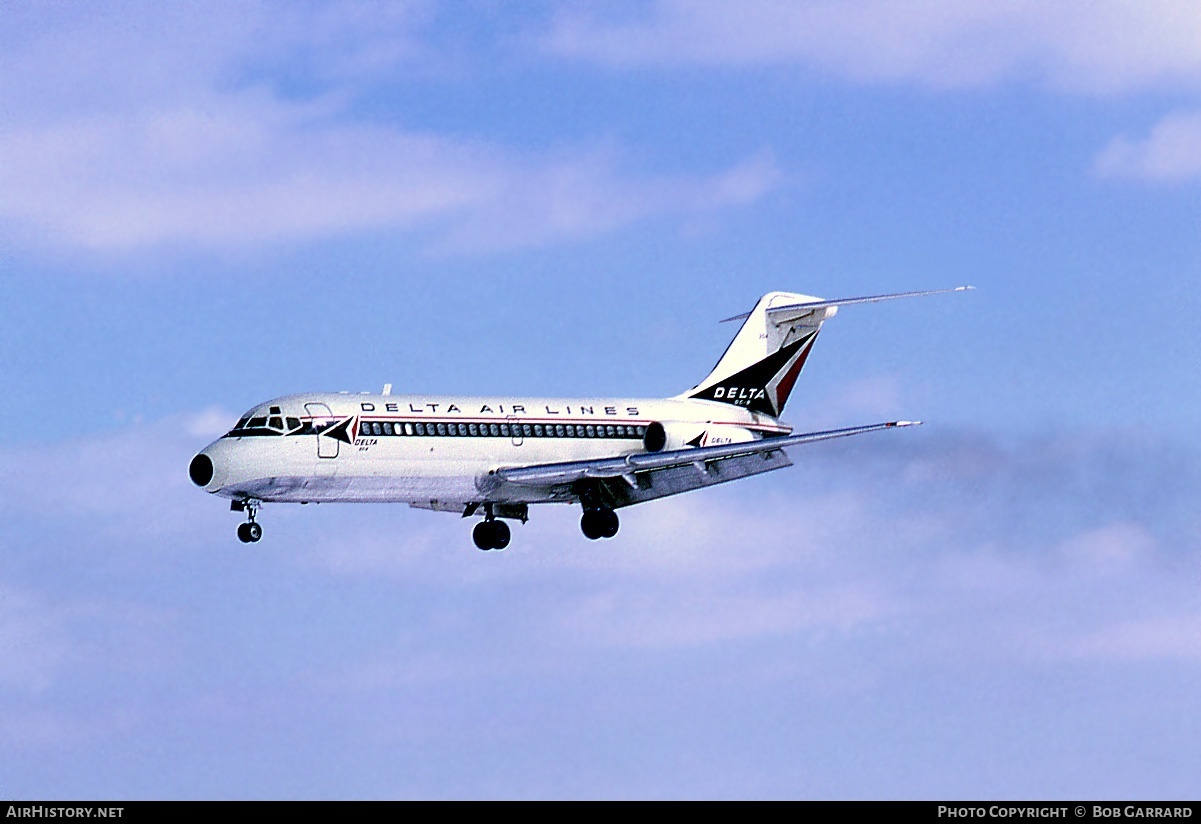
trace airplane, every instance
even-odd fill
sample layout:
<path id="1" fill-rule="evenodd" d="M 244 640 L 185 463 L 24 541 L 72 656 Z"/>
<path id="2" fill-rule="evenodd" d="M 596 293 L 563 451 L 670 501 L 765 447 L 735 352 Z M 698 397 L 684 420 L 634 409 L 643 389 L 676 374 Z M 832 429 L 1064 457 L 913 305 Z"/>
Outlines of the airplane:
<path id="1" fill-rule="evenodd" d="M 480 550 L 502 550 L 511 542 L 508 520 L 528 521 L 531 503 L 575 504 L 582 507 L 581 530 L 588 539 L 613 538 L 620 528 L 617 509 L 790 466 L 785 448 L 922 423 L 902 420 L 798 434 L 779 418 L 822 326 L 841 306 L 971 290 L 963 287 L 829 300 L 797 293 L 775 292 L 764 295 L 751 311 L 724 320 L 744 322 L 710 374 L 686 393 L 663 399 L 591 398 L 583 399 L 393 395 L 389 383 L 380 394 L 321 393 L 295 394 L 268 401 L 245 413 L 228 433 L 204 448 L 189 463 L 189 477 L 198 488 L 231 500 L 230 510 L 247 513 L 236 534 L 243 543 L 258 542 L 263 535 L 256 513 L 267 502 L 403 502 L 413 507 L 483 517 L 473 528 L 473 541 Z"/>

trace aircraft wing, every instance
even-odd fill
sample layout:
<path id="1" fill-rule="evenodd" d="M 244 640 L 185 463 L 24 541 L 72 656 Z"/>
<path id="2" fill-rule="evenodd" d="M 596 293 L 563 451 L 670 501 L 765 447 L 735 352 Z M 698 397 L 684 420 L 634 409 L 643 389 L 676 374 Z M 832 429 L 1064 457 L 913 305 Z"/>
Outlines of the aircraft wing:
<path id="1" fill-rule="evenodd" d="M 855 427 L 793 435 L 732 444 L 650 453 L 638 453 L 621 457 L 514 467 L 502 467 L 492 471 L 482 482 L 481 486 L 495 489 L 507 484 L 560 491 L 556 497 L 562 500 L 574 500 L 573 488 L 581 482 L 596 481 L 605 490 L 612 506 L 623 506 L 716 484 L 788 466 L 792 463 L 783 450 L 788 447 L 894 428 L 921 425 L 914 421 L 894 421 Z"/>

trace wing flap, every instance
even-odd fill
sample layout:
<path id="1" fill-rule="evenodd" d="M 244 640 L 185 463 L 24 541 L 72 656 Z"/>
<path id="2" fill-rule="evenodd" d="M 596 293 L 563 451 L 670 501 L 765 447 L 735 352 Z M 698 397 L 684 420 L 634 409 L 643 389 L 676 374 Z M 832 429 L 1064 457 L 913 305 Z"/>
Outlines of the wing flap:
<path id="1" fill-rule="evenodd" d="M 520 467 L 501 467 L 489 473 L 489 481 L 536 487 L 549 487 L 570 484 L 585 480 L 604 480 L 622 478 L 634 489 L 640 488 L 647 473 L 682 470 L 682 476 L 691 473 L 700 478 L 721 470 L 735 471 L 735 467 L 750 468 L 754 463 L 729 463 L 735 459 L 749 458 L 770 461 L 776 453 L 785 461 L 778 466 L 785 466 L 791 463 L 781 450 L 788 447 L 877 431 L 921 424 L 913 421 L 893 421 L 862 426 L 808 433 L 719 446 L 694 448 L 655 453 L 640 453 L 614 458 L 545 464 Z"/>
<path id="2" fill-rule="evenodd" d="M 792 462 L 783 449 L 769 452 L 745 455 L 703 462 L 689 463 L 661 469 L 650 470 L 639 473 L 634 484 L 612 493 L 617 505 L 625 506 L 711 486 L 791 466 Z"/>

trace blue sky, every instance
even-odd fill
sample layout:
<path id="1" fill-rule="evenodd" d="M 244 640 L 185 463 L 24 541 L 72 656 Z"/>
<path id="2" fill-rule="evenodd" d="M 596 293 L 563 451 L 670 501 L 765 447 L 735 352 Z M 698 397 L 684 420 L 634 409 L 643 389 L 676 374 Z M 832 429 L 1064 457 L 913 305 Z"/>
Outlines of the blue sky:
<path id="1" fill-rule="evenodd" d="M 1188 2 L 754 2 L 504 3 L 8 3 L 0 13 L 0 417 L 0 735 L 0 793 L 11 797 L 1178 797 L 1195 795 L 1201 636 L 1196 406 L 1201 144 L 1201 12 Z M 252 404 L 289 391 L 320 390 L 650 396 L 672 395 L 702 378 L 736 329 L 717 323 L 775 288 L 836 297 L 963 284 L 975 293 L 844 309 L 819 341 L 784 417 L 802 429 L 919 417 L 927 427 L 797 452 L 792 470 L 629 510 L 615 542 L 584 542 L 571 509 L 538 510 L 505 553 L 476 553 L 461 520 L 397 506 L 266 507 L 266 540 L 249 550 L 234 539 L 235 516 L 187 483 L 187 459 Z"/>

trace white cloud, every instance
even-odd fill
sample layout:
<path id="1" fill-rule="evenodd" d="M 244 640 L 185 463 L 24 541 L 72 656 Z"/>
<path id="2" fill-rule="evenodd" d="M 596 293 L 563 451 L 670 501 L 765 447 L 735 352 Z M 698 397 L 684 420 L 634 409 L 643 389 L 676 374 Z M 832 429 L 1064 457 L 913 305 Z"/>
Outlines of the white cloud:
<path id="1" fill-rule="evenodd" d="M 1158 524 L 1138 520 L 1120 500 L 1105 504 L 1107 491 L 1083 484 L 1101 466 L 1120 472 L 1126 461 L 1109 453 L 1103 443 L 1029 444 L 1006 448 L 968 438 L 943 445 L 860 444 L 848 451 L 795 451 L 797 466 L 764 478 L 624 510 L 618 541 L 590 543 L 579 537 L 575 508 L 536 508 L 532 524 L 516 529 L 514 545 L 504 554 L 482 556 L 470 550 L 466 525 L 408 512 L 399 528 L 377 533 L 367 512 L 355 511 L 353 535 L 324 534 L 306 560 L 344 576 L 415 581 L 481 594 L 498 587 L 523 591 L 529 611 L 505 619 L 550 648 L 678 649 L 759 639 L 836 640 L 853 646 L 870 637 L 921 636 L 921 646 L 908 652 L 937 667 L 942 660 L 984 660 L 1043 664 L 1082 659 L 1113 660 L 1114 616 L 1136 627 L 1187 624 L 1194 609 L 1186 588 L 1163 586 L 1176 576 L 1174 554 L 1188 549 L 1154 536 Z M 1189 646 L 1147 635 L 1148 644 L 1139 654 L 1150 660 L 1193 655 Z"/>
<path id="2" fill-rule="evenodd" d="M 4 651 L 0 659 L 0 685 L 36 692 L 47 688 L 64 665 L 70 654 L 69 634 L 62 615 L 58 614 L 37 596 L 7 584 L 0 591 L 0 650 Z"/>
<path id="3" fill-rule="evenodd" d="M 104 13 L 66 20 L 34 17 L 0 62 L 0 100 L 8 119 L 0 135 L 0 219 L 29 244 L 117 252 L 167 245 L 224 248 L 276 242 L 302 242 L 354 232 L 399 231 L 440 252 L 528 246 L 589 237 L 654 217 L 708 212 L 752 202 L 777 185 L 771 157 L 753 157 L 711 174 L 654 175 L 625 171 L 618 151 L 576 147 L 543 154 L 360 119 L 351 112 L 358 83 L 369 82 L 422 53 L 412 30 L 425 16 L 402 5 L 394 20 L 350 3 L 299 11 L 253 6 L 228 9 L 123 9 L 145 22 L 145 28 L 118 25 Z M 278 75 L 303 55 L 308 93 L 284 97 L 277 89 Z"/>
<path id="4" fill-rule="evenodd" d="M 1154 550 L 1154 541 L 1145 527 L 1139 524 L 1126 522 L 1109 524 L 1078 534 L 1062 544 L 1059 551 L 1067 562 L 1101 574 L 1120 574 L 1143 564 Z"/>
<path id="5" fill-rule="evenodd" d="M 5 26 L 0 31 L 0 99 L 6 103 L 6 116 L 48 122 L 64 111 L 87 115 L 163 109 L 195 96 L 235 90 L 257 76 L 325 81 L 327 87 L 382 75 L 432 63 L 437 50 L 425 45 L 423 36 L 431 19 L 429 2 L 400 0 L 385 5 L 354 0 L 292 4 L 275 0 L 213 0 L 203 3 L 160 4 L 141 0 L 102 0 L 84 5 L 15 2 L 6 4 Z"/>
<path id="6" fill-rule="evenodd" d="M 1045 661 L 1139 649 L 1148 658 L 1194 654 L 1178 639 L 1196 611 L 1180 587 L 1161 586 L 1174 578 L 1178 547 L 1126 506 L 1127 488 L 1080 486 L 1075 479 L 1093 477 L 1097 466 L 1132 477 L 1155 477 L 1122 468 L 1157 460 L 1155 452 L 1116 458 L 1103 442 L 1092 448 L 1078 442 L 983 448 L 977 437 L 946 442 L 916 439 L 794 451 L 796 466 L 768 476 L 621 511 L 623 527 L 616 541 L 588 542 L 579 534 L 576 507 L 536 507 L 530 525 L 514 526 L 514 545 L 504 553 L 479 553 L 470 546 L 470 521 L 402 507 L 265 507 L 261 516 L 269 535 L 254 556 L 347 586 L 384 582 L 451 602 L 468 601 L 486 613 L 494 599 L 509 630 L 565 655 L 580 648 L 664 649 L 773 638 L 816 639 L 919 633 L 929 640 L 930 654 L 978 657 L 980 633 L 996 639 L 985 657 Z M 24 523 L 128 570 L 221 547 L 239 550 L 232 533 L 238 517 L 188 483 L 185 469 L 199 430 L 218 431 L 227 415 L 209 410 L 119 432 L 55 445 L 4 451 L 0 495 L 9 524 L 24 535 Z M 417 627 L 407 628 L 402 653 L 438 668 Z M 471 629 L 454 610 L 432 619 L 453 636 Z M 1181 507 L 1191 507 L 1191 491 L 1167 482 Z M 45 635 L 44 629 L 13 619 L 23 638 Z M 56 644 L 10 639 L 8 643 L 54 650 Z M 485 659 L 500 667 L 503 649 Z"/>
<path id="7" fill-rule="evenodd" d="M 321 106 L 285 104 L 260 91 L 211 98 L 207 104 L 144 112 L 140 115 L 65 121 L 49 126 L 18 127 L 0 134 L 0 215 L 27 227 L 47 243 L 71 243 L 92 250 L 120 250 L 164 244 L 223 246 L 313 239 L 348 232 L 388 229 L 418 232 L 442 251 L 531 245 L 587 237 L 660 215 L 703 212 L 750 203 L 774 187 L 776 174 L 770 158 L 755 158 L 710 177 L 637 177 L 622 172 L 612 153 L 569 152 L 558 158 L 527 157 L 483 144 L 344 121 Z"/>
<path id="8" fill-rule="evenodd" d="M 782 63 L 809 65 L 856 81 L 912 83 L 929 88 L 977 87 L 1013 79 L 1029 79 L 1061 89 L 1091 93 L 1108 93 L 1168 85 L 1196 88 L 1201 67 L 1201 17 L 1189 0 L 1131 3 L 1114 0 L 1073 0 L 1051 4 L 1028 0 L 988 0 L 970 3 L 942 0 L 900 4 L 879 0 L 826 1 L 754 0 L 734 5 L 716 0 L 661 0 L 636 6 L 635 13 L 562 12 L 542 43 L 549 52 L 619 66 L 696 64 L 742 66 Z"/>
<path id="9" fill-rule="evenodd" d="M 1201 614 L 1194 613 L 1150 617 L 1118 622 L 1101 630 L 1089 633 L 1077 646 L 1076 653 L 1083 658 L 1110 661 L 1133 661 L 1166 660 L 1201 662 Z"/>
<path id="10" fill-rule="evenodd" d="M 1157 183 L 1175 183 L 1201 178 L 1201 112 L 1175 112 L 1160 120 L 1145 138 L 1134 139 L 1124 136 L 1117 137 L 1099 153 L 1094 162 L 1094 168 L 1101 177 L 1136 180 Z"/>
<path id="11" fill-rule="evenodd" d="M 902 414 L 905 407 L 904 389 L 895 375 L 881 375 L 848 381 L 839 385 L 834 392 L 826 396 L 816 398 L 803 395 L 792 401 L 793 406 L 789 408 L 789 415 L 797 425 L 806 430 L 833 428 L 845 425 L 845 421 L 859 418 L 884 420 L 893 419 Z"/>
<path id="12" fill-rule="evenodd" d="M 237 415 L 216 407 L 211 407 L 186 417 L 183 423 L 184 430 L 188 435 L 198 438 L 206 438 L 215 439 L 231 429 L 233 425 L 237 420 Z"/>
<path id="13" fill-rule="evenodd" d="M 899 707 L 921 728 L 947 720 L 939 693 L 954 697 L 956 713 L 1026 728 L 1081 703 L 1080 662 L 1097 672 L 1102 704 L 1115 681 L 1187 703 L 1187 694 L 1155 677 L 1169 667 L 1188 681 L 1200 657 L 1196 595 L 1195 478 L 1174 476 L 1182 452 L 1109 439 L 1025 442 L 1006 447 L 984 438 L 932 434 L 795 451 L 796 466 L 767 476 L 624 510 L 622 532 L 612 541 L 588 542 L 579 533 L 577 507 L 537 507 L 504 553 L 480 553 L 470 545 L 470 520 L 394 506 L 266 506 L 264 542 L 245 548 L 232 535 L 238 516 L 187 482 L 184 467 L 197 438 L 187 430 L 221 414 L 207 411 L 64 444 L 0 450 L 0 499 L 4 506 L 6 582 L 0 593 L 0 729 L 13 743 L 9 757 L 32 765 L 40 752 L 87 775 L 80 753 L 188 752 L 186 775 L 240 776 L 271 754 L 321 774 L 332 735 L 363 765 L 412 751 L 421 762 L 462 763 L 462 740 L 491 752 L 551 750 L 538 767 L 585 739 L 653 737 L 677 757 L 694 737 L 679 738 L 679 724 L 760 751 L 763 743 L 787 747 L 828 713 L 874 719 L 866 729 L 892 729 Z M 771 724 L 778 714 L 794 726 L 776 736 L 738 732 L 711 719 L 729 710 L 739 727 Z M 1033 709 L 1018 697 L 998 708 L 995 695 L 1038 694 Z M 342 795 L 378 789 L 370 783 L 342 785 Z M 1147 720 L 1140 715 L 1118 720 L 1136 732 Z M 211 785 L 189 776 L 179 792 Z M 1123 483 L 1088 485 L 1103 473 Z M 820 741 L 800 762 L 824 755 Z M 838 722 L 817 737 L 848 731 Z M 355 748 L 376 740 L 386 751 Z M 964 743 L 954 757 L 979 751 Z"/>

